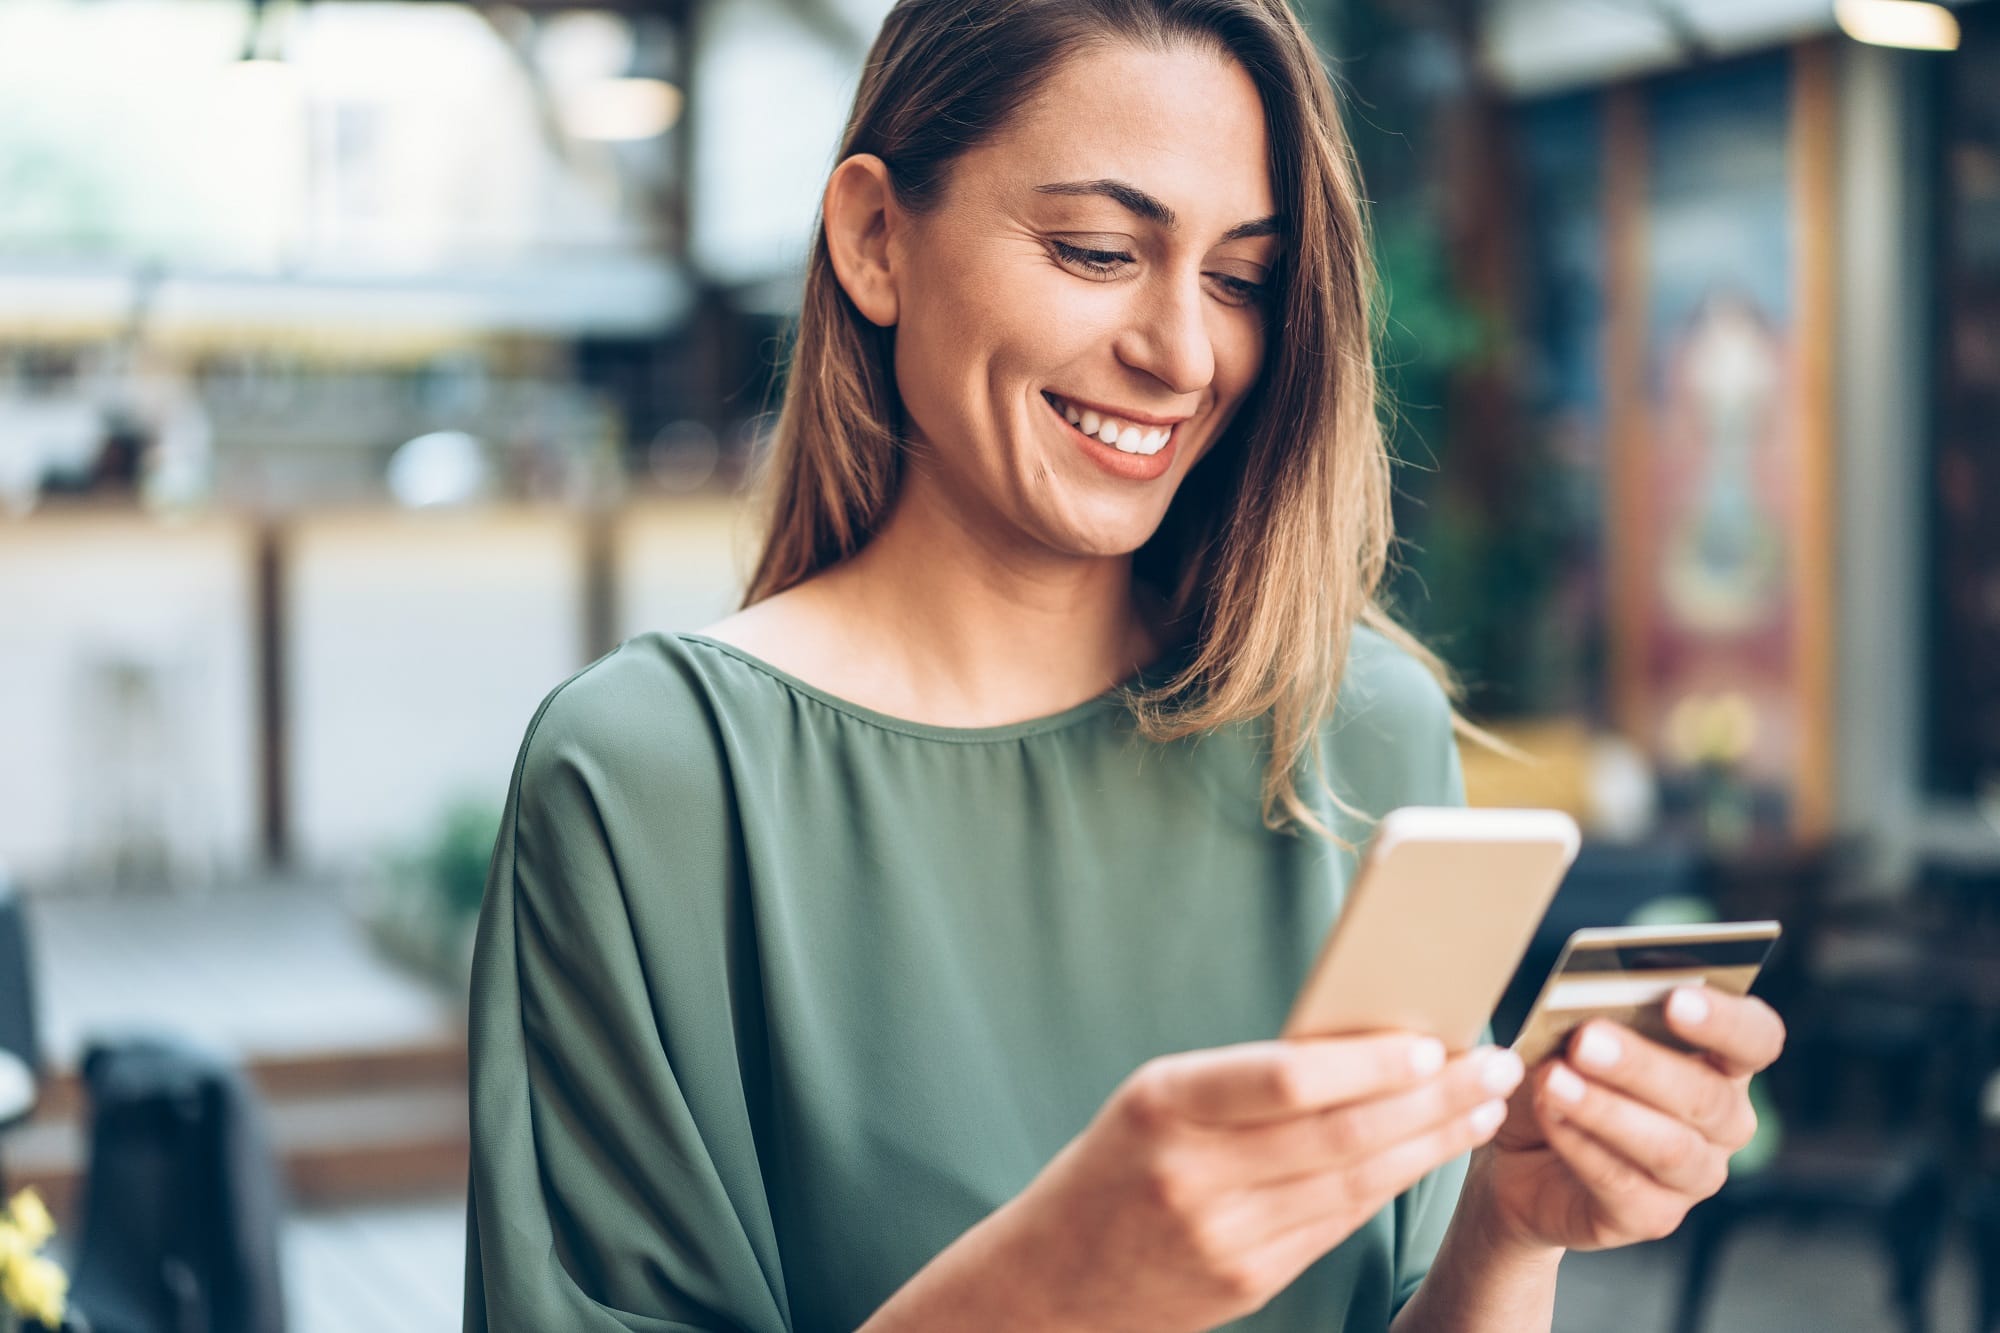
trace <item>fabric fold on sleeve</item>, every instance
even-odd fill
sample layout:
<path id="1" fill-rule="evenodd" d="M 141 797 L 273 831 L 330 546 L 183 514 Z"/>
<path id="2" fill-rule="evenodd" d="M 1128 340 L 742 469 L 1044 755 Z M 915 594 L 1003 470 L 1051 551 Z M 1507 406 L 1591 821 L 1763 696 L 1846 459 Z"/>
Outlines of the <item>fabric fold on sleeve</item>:
<path id="1" fill-rule="evenodd" d="M 639 868 L 647 894 L 672 889 L 675 873 L 701 874 L 703 867 L 660 866 L 650 844 L 637 867 L 621 864 L 619 802 L 630 800 L 612 780 L 619 742 L 565 696 L 589 671 L 552 693 L 535 716 L 517 761 L 488 878 L 475 949 L 470 1014 L 472 1163 L 469 1188 L 464 1327 L 467 1333 L 538 1333 L 628 1330 L 639 1333 L 790 1333 L 767 1217 L 745 1220 L 733 1202 L 745 1184 L 726 1180 L 682 1085 L 708 1071 L 675 1069 L 649 969 L 673 968 L 675 959 L 638 946 L 629 895 Z"/>

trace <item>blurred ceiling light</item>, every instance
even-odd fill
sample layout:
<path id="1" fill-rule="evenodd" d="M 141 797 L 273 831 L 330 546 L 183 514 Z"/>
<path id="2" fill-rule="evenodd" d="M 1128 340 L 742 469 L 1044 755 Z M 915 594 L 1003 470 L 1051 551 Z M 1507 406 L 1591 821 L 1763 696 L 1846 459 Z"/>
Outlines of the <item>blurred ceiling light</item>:
<path id="1" fill-rule="evenodd" d="M 678 121 L 683 105 L 683 94 L 677 86 L 662 80 L 647 78 L 610 78 L 579 84 L 561 94 L 561 116 L 567 132 L 580 139 L 614 142 L 650 139 L 666 132 Z"/>
<path id="2" fill-rule="evenodd" d="M 1957 50 L 1960 40 L 1959 24 L 1955 16 L 1941 5 L 1920 0 L 1835 0 L 1834 10 L 1837 24 L 1849 37 L 1865 43 L 1898 48 L 1946 51 Z"/>

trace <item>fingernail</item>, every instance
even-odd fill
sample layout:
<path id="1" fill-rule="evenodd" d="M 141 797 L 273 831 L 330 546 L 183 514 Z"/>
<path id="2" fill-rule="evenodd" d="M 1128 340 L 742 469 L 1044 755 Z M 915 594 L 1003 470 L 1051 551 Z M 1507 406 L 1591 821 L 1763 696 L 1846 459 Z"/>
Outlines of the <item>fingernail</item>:
<path id="1" fill-rule="evenodd" d="M 1705 1020 L 1710 1010 L 1709 1002 L 1697 989 L 1682 988 L 1674 991 L 1668 1001 L 1668 1015 L 1677 1022 L 1687 1025 L 1696 1025 Z"/>
<path id="2" fill-rule="evenodd" d="M 1621 1053 L 1621 1044 L 1611 1033 L 1601 1027 L 1592 1026 L 1585 1029 L 1578 1045 L 1577 1058 L 1581 1063 L 1600 1068 L 1608 1068 L 1616 1063 Z"/>
<path id="3" fill-rule="evenodd" d="M 1506 1117 L 1506 1104 L 1500 1101 L 1491 1101 L 1482 1104 L 1471 1113 L 1471 1122 L 1475 1130 L 1482 1135 L 1490 1133 L 1498 1128 Z"/>
<path id="4" fill-rule="evenodd" d="M 1446 1052 L 1442 1042 L 1431 1037 L 1419 1041 L 1411 1049 L 1411 1063 L 1416 1073 L 1425 1076 L 1433 1075 L 1443 1068 L 1446 1061 Z"/>
<path id="5" fill-rule="evenodd" d="M 1547 1082 L 1548 1091 L 1558 1100 L 1570 1104 L 1580 1102 L 1585 1092 L 1585 1085 L 1580 1077 L 1564 1065 L 1559 1064 L 1552 1066 Z"/>
<path id="6" fill-rule="evenodd" d="M 1502 1049 L 1494 1052 L 1487 1057 L 1481 1073 L 1482 1082 L 1489 1091 L 1502 1094 L 1510 1092 L 1521 1080 L 1524 1070 L 1520 1056 L 1511 1050 Z"/>

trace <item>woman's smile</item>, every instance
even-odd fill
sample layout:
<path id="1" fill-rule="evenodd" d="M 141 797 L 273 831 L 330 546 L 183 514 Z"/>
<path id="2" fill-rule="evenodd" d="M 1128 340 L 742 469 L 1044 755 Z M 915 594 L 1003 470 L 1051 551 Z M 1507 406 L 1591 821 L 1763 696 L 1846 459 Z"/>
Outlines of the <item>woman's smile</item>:
<path id="1" fill-rule="evenodd" d="M 1120 479 L 1139 481 L 1155 480 L 1169 472 L 1175 456 L 1180 419 L 1164 420 L 1162 425 L 1138 419 L 1137 413 L 1122 418 L 1071 402 L 1044 390 L 1041 396 L 1070 440 L 1103 470 Z"/>

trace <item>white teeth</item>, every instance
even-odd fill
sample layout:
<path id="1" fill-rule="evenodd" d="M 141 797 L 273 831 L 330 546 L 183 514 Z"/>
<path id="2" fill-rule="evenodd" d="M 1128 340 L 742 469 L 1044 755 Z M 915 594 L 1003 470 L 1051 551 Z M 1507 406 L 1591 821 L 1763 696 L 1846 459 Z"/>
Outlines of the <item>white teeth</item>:
<path id="1" fill-rule="evenodd" d="M 1054 400 L 1066 419 L 1084 433 L 1127 453 L 1149 455 L 1159 452 L 1171 436 L 1171 427 L 1148 430 L 1119 422 L 1089 409 L 1079 409 L 1059 400 Z"/>

